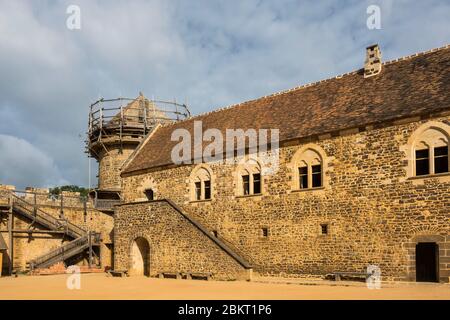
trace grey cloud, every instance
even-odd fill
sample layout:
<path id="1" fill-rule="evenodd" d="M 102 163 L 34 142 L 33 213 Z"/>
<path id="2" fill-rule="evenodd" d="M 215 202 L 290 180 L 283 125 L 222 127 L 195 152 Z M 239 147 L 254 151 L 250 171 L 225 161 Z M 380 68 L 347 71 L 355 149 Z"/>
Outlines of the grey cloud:
<path id="1" fill-rule="evenodd" d="M 87 160 L 83 150 L 83 136 L 86 129 L 88 105 L 99 97 L 136 96 L 140 90 L 151 98 L 186 100 L 195 114 L 360 68 L 364 61 L 364 46 L 377 42 L 381 44 L 384 61 L 447 44 L 450 38 L 448 20 L 450 5 L 446 0 L 419 1 L 395 0 L 298 1 L 292 0 L 268 1 L 181 1 L 122 1 L 81 0 L 77 1 L 0 1 L 0 107 L 1 133 L 25 140 L 52 159 L 60 170 L 60 177 L 54 175 L 51 182 L 33 180 L 30 184 L 59 183 L 61 178 L 71 183 L 87 185 Z M 382 10 L 382 29 L 371 31 L 366 28 L 366 7 L 371 4 L 379 4 Z M 82 30 L 72 31 L 66 28 L 66 9 L 69 4 L 78 4 L 81 9 Z M 23 172 L 17 171 L 12 175 L 18 182 L 28 179 Z"/>
<path id="2" fill-rule="evenodd" d="M 0 134 L 0 181 L 5 184 L 13 184 L 22 189 L 28 186 L 34 186 L 47 187 L 55 184 L 65 184 L 68 182 L 62 176 L 57 166 L 52 158 L 33 145 L 26 141 L 12 136 Z"/>

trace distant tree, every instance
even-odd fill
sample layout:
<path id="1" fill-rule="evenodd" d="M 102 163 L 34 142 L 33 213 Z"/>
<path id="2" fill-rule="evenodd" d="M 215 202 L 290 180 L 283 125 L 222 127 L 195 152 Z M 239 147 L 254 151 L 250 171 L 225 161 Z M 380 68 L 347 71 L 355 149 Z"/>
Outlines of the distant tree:
<path id="1" fill-rule="evenodd" d="M 51 187 L 49 191 L 51 195 L 58 195 L 62 192 L 61 191 L 80 192 L 80 195 L 84 197 L 85 197 L 88 195 L 89 189 L 82 187 L 74 185 L 64 185 L 66 186 L 61 186 L 52 188 Z"/>

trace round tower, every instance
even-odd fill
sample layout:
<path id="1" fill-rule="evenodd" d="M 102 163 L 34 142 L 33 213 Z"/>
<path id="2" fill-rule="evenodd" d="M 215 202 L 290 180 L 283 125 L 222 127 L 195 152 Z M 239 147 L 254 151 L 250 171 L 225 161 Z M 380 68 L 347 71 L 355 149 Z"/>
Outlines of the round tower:
<path id="1" fill-rule="evenodd" d="M 96 199 L 107 199 L 116 200 L 120 199 L 121 185 L 120 171 L 123 165 L 146 135 L 159 123 L 165 123 L 183 119 L 191 115 L 186 105 L 172 102 L 149 100 L 141 94 L 135 99 L 124 98 L 108 99 L 100 99 L 90 106 L 87 143 L 87 153 L 98 161 L 98 186 L 92 193 Z"/>

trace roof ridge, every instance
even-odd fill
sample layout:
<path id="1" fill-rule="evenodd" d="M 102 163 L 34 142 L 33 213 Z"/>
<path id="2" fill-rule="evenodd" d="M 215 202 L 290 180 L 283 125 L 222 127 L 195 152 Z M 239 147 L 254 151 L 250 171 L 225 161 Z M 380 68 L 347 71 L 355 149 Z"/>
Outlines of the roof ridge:
<path id="1" fill-rule="evenodd" d="M 394 63 L 411 59 L 416 57 L 421 56 L 450 48 L 450 44 L 448 44 L 446 45 L 428 50 L 420 52 L 418 52 L 405 56 L 390 60 L 382 63 L 382 65 L 389 65 Z"/>
<path id="2" fill-rule="evenodd" d="M 267 95 L 237 103 L 221 107 L 192 116 L 185 119 L 170 123 L 164 124 L 161 126 L 164 127 L 174 125 L 177 123 L 184 122 L 211 114 L 240 106 L 249 103 L 273 97 L 302 89 L 320 84 L 331 80 L 340 79 L 346 76 L 358 73 L 362 68 L 331 77 L 308 83 L 296 86 L 292 88 L 286 89 Z M 450 48 L 450 44 L 446 45 L 421 52 L 417 52 L 413 54 L 390 60 L 382 63 L 382 65 L 389 65 L 393 64 L 397 62 L 408 60 L 415 57 L 424 55 L 443 50 Z"/>

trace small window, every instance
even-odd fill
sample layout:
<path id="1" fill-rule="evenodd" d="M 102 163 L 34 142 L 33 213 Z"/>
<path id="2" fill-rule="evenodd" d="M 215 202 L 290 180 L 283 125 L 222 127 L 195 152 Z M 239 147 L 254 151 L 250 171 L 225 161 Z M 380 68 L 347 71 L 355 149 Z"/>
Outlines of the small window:
<path id="1" fill-rule="evenodd" d="M 151 189 L 146 189 L 144 192 L 148 200 L 154 200 L 154 191 Z"/>
<path id="2" fill-rule="evenodd" d="M 322 185 L 322 171 L 320 163 L 319 165 L 313 165 L 312 168 L 312 187 L 321 187 Z"/>
<path id="3" fill-rule="evenodd" d="M 211 183 L 208 179 L 208 181 L 204 181 L 205 194 L 204 198 L 207 199 L 211 199 Z"/>
<path id="4" fill-rule="evenodd" d="M 442 147 L 436 147 L 434 150 L 434 159 L 435 173 L 442 173 L 449 172 L 448 161 L 448 146 L 444 146 Z"/>
<path id="5" fill-rule="evenodd" d="M 321 224 L 321 234 L 323 235 L 327 235 L 328 233 L 328 224 Z"/>
<path id="6" fill-rule="evenodd" d="M 250 176 L 248 175 L 244 175 L 242 176 L 243 190 L 243 194 L 245 195 L 249 195 L 250 193 Z"/>
<path id="7" fill-rule="evenodd" d="M 261 176 L 258 172 L 258 174 L 253 174 L 253 193 L 256 194 L 260 194 L 261 192 Z"/>
<path id="8" fill-rule="evenodd" d="M 201 182 L 195 182 L 195 199 L 197 200 L 201 200 Z"/>
<path id="9" fill-rule="evenodd" d="M 269 233 L 269 231 L 267 227 L 263 227 L 262 230 L 262 236 L 264 237 L 268 237 Z"/>
<path id="10" fill-rule="evenodd" d="M 423 175 L 427 175 L 430 173 L 429 162 L 429 149 L 427 148 L 428 149 L 416 150 L 416 175 L 419 176 Z"/>
<path id="11" fill-rule="evenodd" d="M 300 167 L 299 170 L 299 175 L 300 189 L 303 189 L 308 188 L 308 168 L 306 167 Z"/>

